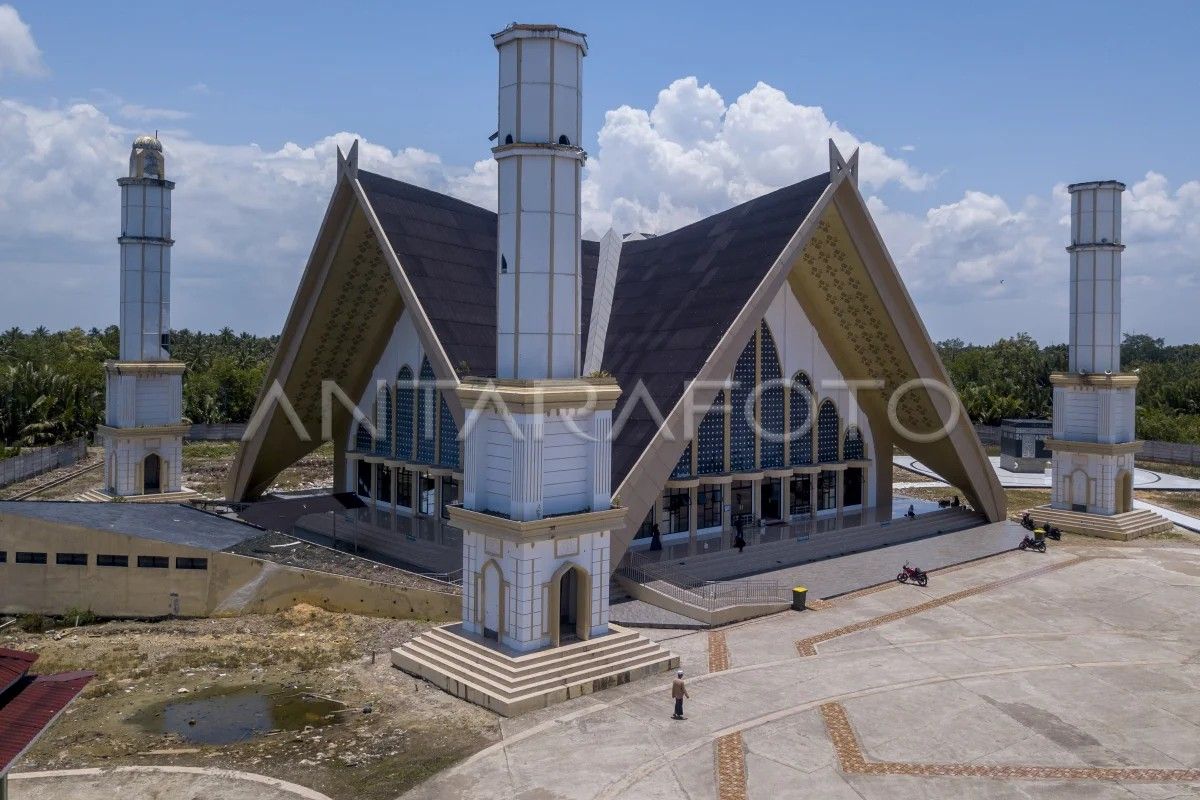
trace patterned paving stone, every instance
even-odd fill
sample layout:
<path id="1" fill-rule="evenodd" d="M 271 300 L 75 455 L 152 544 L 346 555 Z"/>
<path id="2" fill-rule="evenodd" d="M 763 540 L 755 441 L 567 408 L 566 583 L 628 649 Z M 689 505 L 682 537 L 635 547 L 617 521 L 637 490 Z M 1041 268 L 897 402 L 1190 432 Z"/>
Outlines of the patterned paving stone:
<path id="1" fill-rule="evenodd" d="M 830 640 L 862 631 L 871 629 L 967 598 L 1023 581 L 1031 579 L 1091 560 L 1094 556 L 1081 556 L 1072 560 L 1046 566 L 1010 577 L 962 590 L 913 606 L 823 632 L 796 642 L 797 651 L 801 657 L 813 656 L 817 654 L 817 645 Z M 879 591 L 881 587 L 874 587 L 874 591 Z"/>
<path id="2" fill-rule="evenodd" d="M 1039 780 L 1106 781 L 1133 783 L 1200 783 L 1200 769 L 1172 769 L 1125 767 L 1118 768 L 1098 767 L 1064 767 L 1040 765 L 1004 765 L 953 763 L 876 762 L 868 760 L 862 750 L 844 706 L 837 702 L 822 704 L 820 711 L 842 772 L 847 774 L 894 775 L 925 777 L 967 777 L 1003 780 Z"/>
<path id="3" fill-rule="evenodd" d="M 744 745 L 741 733 L 737 732 L 716 739 L 714 743 L 718 800 L 748 800 Z"/>
<path id="4" fill-rule="evenodd" d="M 730 666 L 730 657 L 725 631 L 710 631 L 708 635 L 708 667 L 710 673 L 727 670 Z"/>

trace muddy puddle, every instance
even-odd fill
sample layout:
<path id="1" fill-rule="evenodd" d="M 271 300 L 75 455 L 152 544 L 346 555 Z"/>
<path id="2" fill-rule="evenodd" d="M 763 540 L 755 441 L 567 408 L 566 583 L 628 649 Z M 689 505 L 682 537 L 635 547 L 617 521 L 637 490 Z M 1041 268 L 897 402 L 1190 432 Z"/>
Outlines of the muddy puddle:
<path id="1" fill-rule="evenodd" d="M 175 734 L 189 742 L 201 744 L 228 744 L 243 741 L 275 731 L 291 731 L 336 724 L 345 714 L 345 704 L 315 696 L 302 689 L 279 686 L 250 686 L 246 687 L 217 687 L 177 697 L 149 708 L 134 716 L 130 721 L 147 732 Z"/>

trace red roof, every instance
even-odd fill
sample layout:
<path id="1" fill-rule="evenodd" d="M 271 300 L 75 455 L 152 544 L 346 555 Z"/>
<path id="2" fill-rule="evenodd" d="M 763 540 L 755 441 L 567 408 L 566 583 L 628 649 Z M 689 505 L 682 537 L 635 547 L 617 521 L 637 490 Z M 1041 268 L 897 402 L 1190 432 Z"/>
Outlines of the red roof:
<path id="1" fill-rule="evenodd" d="M 27 674 L 28 667 L 38 658 L 36 654 L 4 649 L 0 649 L 0 775 L 4 775 L 21 755 L 25 753 L 95 676 L 94 672 L 82 671 L 36 676 Z"/>
<path id="2" fill-rule="evenodd" d="M 0 648 L 0 694 L 2 694 L 28 671 L 30 665 L 38 659 L 38 654 L 3 648 Z"/>

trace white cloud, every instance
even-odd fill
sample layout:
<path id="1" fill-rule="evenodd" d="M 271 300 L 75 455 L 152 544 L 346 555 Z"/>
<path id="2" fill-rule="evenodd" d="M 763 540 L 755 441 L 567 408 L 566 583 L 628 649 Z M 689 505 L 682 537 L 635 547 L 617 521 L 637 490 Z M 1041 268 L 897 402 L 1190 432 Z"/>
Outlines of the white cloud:
<path id="1" fill-rule="evenodd" d="M 23 22 L 15 8 L 10 5 L 0 5 L 0 79 L 9 73 L 18 75 L 37 76 L 45 74 L 46 70 L 38 47 L 27 24 Z"/>
<path id="2" fill-rule="evenodd" d="M 624 106 L 606 113 L 597 151 L 589 161 L 583 186 L 585 229 L 663 232 L 828 168 L 826 137 L 833 136 L 844 153 L 862 146 L 862 185 L 874 216 L 933 335 L 985 340 L 1027 329 L 1045 341 L 1066 337 L 1068 201 L 1064 185 L 1040 187 L 1019 202 L 977 189 L 921 213 L 896 210 L 881 198 L 898 192 L 909 209 L 931 179 L 877 144 L 864 142 L 831 122 L 820 108 L 796 105 L 772 87 L 759 84 L 727 106 L 713 88 L 686 77 L 663 90 L 650 111 Z M 109 324 L 117 313 L 119 192 L 114 180 L 126 171 L 129 143 L 140 132 L 92 104 L 37 106 L 0 98 L 0 273 L 5 280 L 0 319 L 23 327 Z M 306 144 L 287 143 L 279 147 L 214 145 L 180 131 L 163 134 L 169 176 L 179 183 L 175 196 L 175 324 L 212 329 L 225 325 L 270 333 L 280 328 L 333 186 L 337 145 L 347 150 L 355 135 L 343 131 Z M 1200 180 L 1173 186 L 1163 173 L 1149 172 L 1125 193 L 1125 329 L 1195 341 L 1194 309 L 1200 299 Z M 495 207 L 496 163 L 487 155 L 470 166 L 447 164 L 436 154 L 416 148 L 394 149 L 362 139 L 361 166 L 487 207 Z M 123 110 L 124 101 L 109 96 L 102 107 Z"/>
<path id="3" fill-rule="evenodd" d="M 206 83 L 202 82 L 197 82 L 188 87 L 191 92 L 202 95 L 208 95 L 212 93 L 212 90 Z"/>
<path id="4" fill-rule="evenodd" d="M 585 226 L 602 231 L 611 224 L 620 229 L 663 232 L 772 190 L 828 170 L 828 141 L 831 137 L 845 154 L 861 147 L 862 180 L 865 187 L 878 188 L 892 183 L 914 191 L 926 187 L 932 179 L 884 150 L 882 146 L 861 140 L 829 119 L 820 107 L 794 104 L 781 91 L 761 82 L 727 106 L 718 91 L 692 77 L 680 78 L 659 93 L 656 104 L 649 112 L 626 106 L 607 112 L 599 136 L 600 151 L 589 161 L 584 196 Z"/>

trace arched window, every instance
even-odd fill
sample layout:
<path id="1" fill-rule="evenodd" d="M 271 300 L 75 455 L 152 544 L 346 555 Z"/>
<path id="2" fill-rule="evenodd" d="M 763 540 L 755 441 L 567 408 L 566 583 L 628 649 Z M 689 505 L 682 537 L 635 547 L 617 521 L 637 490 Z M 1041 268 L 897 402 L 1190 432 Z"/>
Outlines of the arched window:
<path id="1" fill-rule="evenodd" d="M 762 382 L 760 419 L 761 437 L 760 456 L 761 468 L 776 469 L 784 467 L 784 441 L 785 435 L 784 390 L 779 359 L 775 342 L 765 320 L 761 324 L 761 336 L 760 373 Z"/>
<path id="2" fill-rule="evenodd" d="M 444 396 L 439 391 L 439 402 L 440 406 L 439 419 L 439 456 L 438 463 L 443 466 L 455 468 L 459 467 L 460 452 L 458 436 L 459 430 Z"/>
<path id="3" fill-rule="evenodd" d="M 752 396 L 755 382 L 755 364 L 756 338 L 752 336 L 736 363 L 733 377 L 734 385 L 730 392 L 731 398 L 730 457 L 732 471 L 752 471 L 755 467 L 755 437 Z"/>
<path id="4" fill-rule="evenodd" d="M 866 458 L 865 449 L 865 444 L 861 432 L 857 426 L 850 425 L 847 429 L 844 437 L 843 450 L 843 458 L 848 461 L 857 460 L 863 460 Z"/>
<path id="5" fill-rule="evenodd" d="M 428 464 L 434 463 L 435 456 L 434 447 L 435 442 L 436 408 L 435 402 L 436 398 L 435 377 L 429 360 L 426 356 L 422 362 L 418 383 L 417 412 L 417 461 Z"/>
<path id="6" fill-rule="evenodd" d="M 560 135 L 558 142 L 561 145 L 570 146 L 570 141 L 568 137 L 564 134 L 565 135 Z"/>
<path id="7" fill-rule="evenodd" d="M 411 460 L 413 456 L 413 428 L 415 389 L 413 382 L 413 370 L 405 364 L 399 371 L 397 375 L 396 398 L 397 409 L 396 414 L 397 433 L 396 438 L 396 456 L 401 460 Z"/>
<path id="8" fill-rule="evenodd" d="M 505 137 L 505 144 L 513 144 L 514 142 L 513 136 L 511 134 L 507 134 Z"/>
<path id="9" fill-rule="evenodd" d="M 839 428 L 839 421 L 837 409 L 832 400 L 826 399 L 820 405 L 817 422 L 818 448 L 818 458 L 821 463 L 830 463 L 838 461 Z"/>
<path id="10" fill-rule="evenodd" d="M 366 425 L 360 422 L 356 428 L 354 450 L 360 452 L 368 453 L 372 451 L 372 438 Z"/>
<path id="11" fill-rule="evenodd" d="M 684 479 L 690 477 L 691 473 L 692 452 L 693 446 L 690 441 L 685 448 L 671 475 L 672 479 Z"/>
<path id="12" fill-rule="evenodd" d="M 813 461 L 812 407 L 814 399 L 811 382 L 807 375 L 799 371 L 792 379 L 790 403 L 790 461 L 793 466 L 810 465 Z"/>
<path id="13" fill-rule="evenodd" d="M 697 473 L 703 475 L 725 472 L 724 459 L 725 410 L 726 397 L 723 389 L 717 395 L 698 427 L 697 438 L 698 443 L 697 462 Z"/>
<path id="14" fill-rule="evenodd" d="M 393 446 L 393 427 L 392 423 L 393 415 L 393 388 L 385 384 L 379 387 L 376 399 L 376 436 L 374 446 L 374 452 L 378 455 L 391 455 Z"/>

